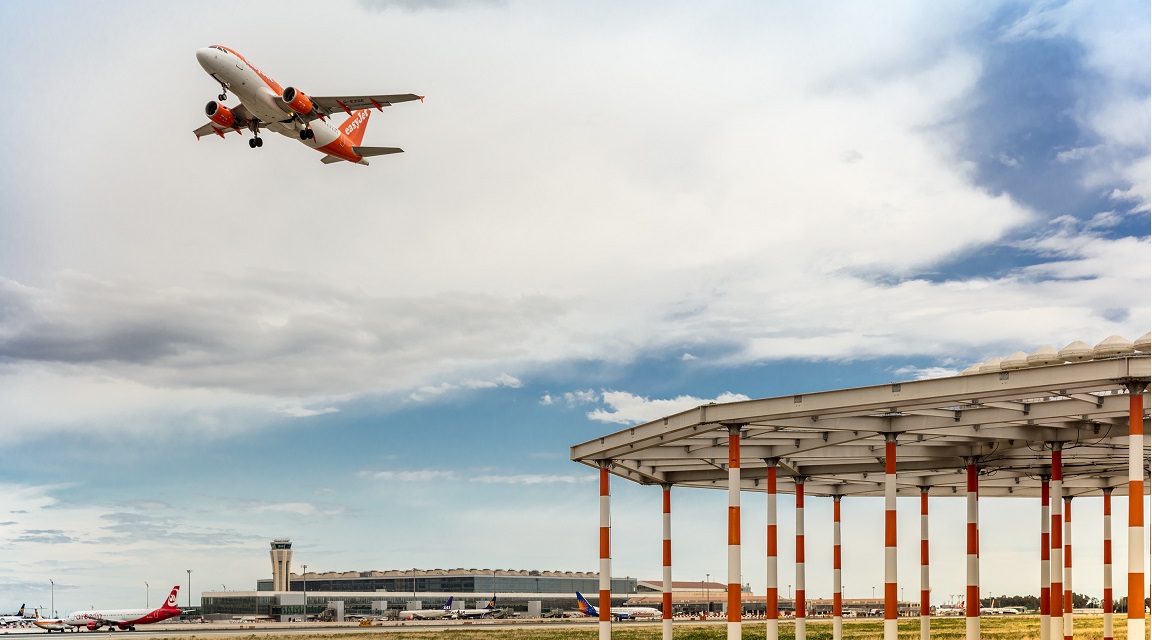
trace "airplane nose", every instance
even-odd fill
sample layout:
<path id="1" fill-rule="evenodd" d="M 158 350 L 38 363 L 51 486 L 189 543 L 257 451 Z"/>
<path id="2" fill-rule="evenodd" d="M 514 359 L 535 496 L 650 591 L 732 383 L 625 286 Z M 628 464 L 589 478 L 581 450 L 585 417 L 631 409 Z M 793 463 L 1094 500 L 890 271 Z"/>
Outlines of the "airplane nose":
<path id="1" fill-rule="evenodd" d="M 208 69 L 209 65 L 215 60 L 215 50 L 206 47 L 197 50 L 196 57 L 199 63 L 203 68 Z"/>

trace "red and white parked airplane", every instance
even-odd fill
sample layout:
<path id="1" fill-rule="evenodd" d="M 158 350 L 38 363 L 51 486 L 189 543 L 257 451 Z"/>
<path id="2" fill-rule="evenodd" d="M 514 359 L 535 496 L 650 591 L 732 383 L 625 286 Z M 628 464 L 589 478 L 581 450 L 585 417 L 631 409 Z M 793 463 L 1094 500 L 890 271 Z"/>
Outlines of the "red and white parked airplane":
<path id="1" fill-rule="evenodd" d="M 241 133 L 246 130 L 253 134 L 248 146 L 255 148 L 262 146 L 263 140 L 259 136 L 260 129 L 264 128 L 298 140 L 305 145 L 326 154 L 322 160 L 325 164 L 342 161 L 368 165 L 367 157 L 403 152 L 400 148 L 361 146 L 371 107 L 379 110 L 394 103 L 424 99 L 416 94 L 391 94 L 344 96 L 310 97 L 294 87 L 283 87 L 250 63 L 238 53 L 224 46 L 214 45 L 197 50 L 196 56 L 199 63 L 221 86 L 219 101 L 211 101 L 204 108 L 210 122 L 193 131 L 197 137 L 215 133 L 221 137 L 232 130 Z M 235 94 L 241 104 L 230 108 L 221 103 L 226 100 L 228 90 Z M 348 117 L 339 127 L 328 121 L 330 116 L 342 112 Z"/>
<path id="2" fill-rule="evenodd" d="M 96 611 L 83 611 L 73 612 L 63 619 L 63 623 L 75 627 L 84 627 L 92 632 L 106 625 L 111 630 L 117 629 L 133 631 L 136 625 L 155 623 L 180 615 L 181 610 L 177 605 L 177 596 L 179 589 L 179 585 L 175 585 L 162 606 L 154 610 L 146 609 L 128 609 Z M 43 628 L 49 628 L 41 624 L 37 624 Z M 46 619 L 43 623 L 50 623 Z"/>

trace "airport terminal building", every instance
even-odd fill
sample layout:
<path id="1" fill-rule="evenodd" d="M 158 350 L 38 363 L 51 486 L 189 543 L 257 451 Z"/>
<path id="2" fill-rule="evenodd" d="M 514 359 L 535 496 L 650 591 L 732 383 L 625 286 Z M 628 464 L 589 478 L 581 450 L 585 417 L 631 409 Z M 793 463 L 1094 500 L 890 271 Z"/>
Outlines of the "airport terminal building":
<path id="1" fill-rule="evenodd" d="M 336 572 L 295 574 L 291 572 L 291 540 L 279 539 L 272 542 L 271 551 L 273 574 L 271 578 L 258 580 L 254 591 L 202 592 L 201 600 L 203 617 L 212 620 L 266 616 L 281 621 L 312 619 L 329 610 L 335 611 L 338 617 L 353 615 L 377 617 L 395 614 L 401 610 L 439 608 L 451 596 L 455 608 L 482 608 L 495 594 L 498 608 L 520 612 L 541 612 L 576 609 L 576 591 L 596 595 L 599 589 L 599 573 L 589 572 L 489 569 L 420 569 Z M 633 578 L 612 578 L 613 605 L 621 605 L 637 592 L 637 580 Z"/>

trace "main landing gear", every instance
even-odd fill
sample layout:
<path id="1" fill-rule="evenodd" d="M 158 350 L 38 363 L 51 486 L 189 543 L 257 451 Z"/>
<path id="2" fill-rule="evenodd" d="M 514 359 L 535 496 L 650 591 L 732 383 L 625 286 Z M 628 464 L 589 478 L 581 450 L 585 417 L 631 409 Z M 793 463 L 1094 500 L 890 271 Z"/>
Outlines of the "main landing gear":
<path id="1" fill-rule="evenodd" d="M 249 146 L 254 149 L 263 146 L 263 141 L 259 136 L 259 121 L 254 117 L 249 124 L 249 128 L 253 135 L 253 138 L 249 140 Z"/>

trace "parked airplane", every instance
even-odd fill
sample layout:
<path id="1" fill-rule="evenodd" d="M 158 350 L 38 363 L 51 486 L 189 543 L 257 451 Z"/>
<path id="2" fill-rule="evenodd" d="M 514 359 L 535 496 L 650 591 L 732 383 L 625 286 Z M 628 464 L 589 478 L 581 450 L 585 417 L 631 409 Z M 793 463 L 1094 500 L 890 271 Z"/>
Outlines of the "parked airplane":
<path id="1" fill-rule="evenodd" d="M 958 603 L 954 602 L 946 606 L 941 606 L 936 609 L 936 614 L 942 616 L 961 616 L 966 615 L 965 600 L 960 600 Z"/>
<path id="2" fill-rule="evenodd" d="M 223 138 L 226 132 L 249 130 L 253 135 L 248 146 L 255 148 L 264 145 L 259 135 L 260 129 L 266 128 L 291 138 L 298 138 L 302 144 L 327 154 L 321 159 L 325 164 L 342 161 L 368 165 L 367 157 L 403 152 L 399 148 L 361 146 L 371 107 L 379 110 L 394 103 L 424 99 L 416 94 L 384 94 L 345 96 L 311 97 L 294 87 L 283 87 L 250 63 L 238 53 L 224 46 L 214 45 L 197 50 L 196 56 L 199 63 L 221 86 L 219 101 L 211 101 L 204 108 L 210 122 L 193 131 L 199 140 L 202 135 L 216 134 Z M 328 121 L 328 116 L 341 111 L 349 117 L 338 128 Z M 241 103 L 231 108 L 222 105 L 230 89 Z"/>
<path id="3" fill-rule="evenodd" d="M 485 607 L 476 609 L 461 609 L 453 612 L 458 619 L 474 619 L 488 617 L 499 612 L 495 607 L 495 595 Z"/>
<path id="4" fill-rule="evenodd" d="M 5 625 L 22 622 L 29 619 L 24 616 L 25 604 L 22 604 L 17 613 L 13 614 L 0 616 L 0 624 Z"/>
<path id="5" fill-rule="evenodd" d="M 400 612 L 400 619 L 405 620 L 422 620 L 439 619 L 452 616 L 451 605 L 454 597 L 450 597 L 440 609 L 428 609 L 406 610 Z"/>
<path id="6" fill-rule="evenodd" d="M 610 615 L 613 620 L 621 620 L 647 618 L 657 618 L 661 616 L 660 610 L 652 607 L 610 607 Z M 579 610 L 586 615 L 595 617 L 599 616 L 598 609 L 589 603 L 583 595 L 578 592 L 576 594 Z"/>
<path id="7" fill-rule="evenodd" d="M 56 631 L 64 632 L 72 627 L 66 623 L 63 619 L 57 618 L 41 618 L 38 609 L 35 613 L 35 617 L 31 620 L 34 625 L 49 632 Z"/>
<path id="8" fill-rule="evenodd" d="M 111 630 L 119 629 L 133 631 L 138 624 L 148 624 L 158 622 L 181 614 L 181 610 L 177 605 L 177 596 L 180 585 L 175 585 L 164 604 L 159 608 L 153 610 L 147 609 L 131 609 L 96 611 L 82 611 L 70 613 L 64 620 L 65 623 L 74 627 L 85 627 L 92 632 L 106 625 Z"/>

